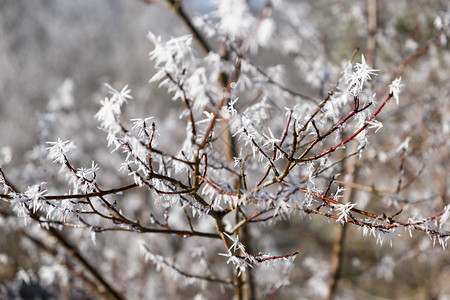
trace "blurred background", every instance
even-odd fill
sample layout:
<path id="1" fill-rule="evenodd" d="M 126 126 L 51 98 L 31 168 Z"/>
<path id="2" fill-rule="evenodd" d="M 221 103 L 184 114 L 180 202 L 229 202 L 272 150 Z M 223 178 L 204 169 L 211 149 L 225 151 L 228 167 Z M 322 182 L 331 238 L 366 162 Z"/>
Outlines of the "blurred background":
<path id="1" fill-rule="evenodd" d="M 46 172 L 40 158 L 47 141 L 72 139 L 78 147 L 73 159 L 81 165 L 89 165 L 92 159 L 101 164 L 103 175 L 99 180 L 109 187 L 126 182 L 117 175 L 104 136 L 93 117 L 99 108 L 99 101 L 106 95 L 104 82 L 119 89 L 128 84 L 134 97 L 124 111 L 123 119 L 154 116 L 160 129 L 172 133 L 171 139 L 160 139 L 161 147 L 168 149 L 181 141 L 185 132 L 176 132 L 184 121 L 175 122 L 183 105 L 172 101 L 167 93 L 148 81 L 155 72 L 147 54 L 154 47 L 146 37 L 149 30 L 165 39 L 188 33 L 182 22 L 161 0 L 148 4 L 135 0 L 80 0 L 76 1 L 54 0 L 1 0 L 0 5 L 0 166 L 20 189 L 52 177 Z M 409 216 L 429 215 L 448 204 L 449 187 L 450 79 L 450 56 L 447 40 L 432 44 L 420 58 L 399 71 L 401 63 L 436 36 L 435 18 L 449 8 L 447 1 L 379 1 L 376 55 L 371 60 L 381 75 L 374 83 L 374 90 L 381 92 L 392 80 L 393 74 L 402 75 L 406 86 L 399 107 L 388 107 L 382 117 L 385 127 L 374 138 L 360 170 L 359 183 L 367 187 L 375 186 L 379 189 L 392 189 L 397 178 L 399 155 L 395 150 L 408 136 L 411 141 L 406 172 L 410 178 L 424 166 L 424 171 L 408 192 L 395 196 L 375 195 L 363 189 L 355 192 L 362 209 L 369 201 L 376 202 L 370 208 L 381 206 L 394 212 L 402 208 L 409 209 Z M 317 98 L 322 97 L 335 81 L 343 63 L 357 47 L 367 54 L 367 1 L 284 1 L 296 10 L 273 12 L 275 21 L 297 17 L 296 24 L 275 35 L 274 39 L 299 32 L 295 37 L 300 44 L 278 50 L 280 44 L 272 43 L 265 49 L 252 53 L 252 59 L 262 66 L 282 65 L 285 69 L 286 84 Z M 387 240 L 383 246 L 376 245 L 376 239 L 363 237 L 358 228 L 351 227 L 347 233 L 342 276 L 339 287 L 341 299 L 450 299 L 450 256 L 426 236 L 416 232 L 412 238 L 403 230 L 391 249 Z M 320 218 L 278 222 L 273 235 L 264 236 L 254 231 L 256 249 L 267 247 L 277 253 L 300 250 L 301 254 L 291 273 L 291 285 L 279 293 L 280 299 L 322 298 L 326 295 L 328 272 L 336 224 Z M 16 227 L 2 220 L 4 238 L 0 240 L 0 298 L 30 278 L 29 291 L 35 285 L 44 298 L 75 297 L 95 297 L 84 293 L 80 286 L 71 294 L 59 287 L 41 289 L 38 255 L 18 238 Z M 115 268 L 109 263 L 115 259 L 111 249 L 123 236 L 119 234 L 103 241 L 91 257 L 105 257 L 103 268 L 110 271 Z M 215 3 L 199 0 L 184 0 L 183 5 L 190 16 L 211 12 Z M 266 1 L 249 1 L 252 11 L 257 15 Z M 126 263 L 116 268 L 125 269 L 132 259 L 126 249 L 120 249 Z M 167 247 L 182 247 L 171 237 L 167 237 Z M 142 266 L 133 265 L 126 276 L 132 277 Z M 79 232 L 72 235 L 75 242 L 90 235 Z M 197 293 L 187 288 L 179 292 L 192 297 Z M 23 274 L 22 270 L 34 270 L 35 277 Z M 55 192 L 65 184 L 48 187 Z M 140 206 L 129 209 L 138 215 Z M 211 44 L 218 49 L 219 42 L 211 40 Z M 148 288 L 159 289 L 151 283 Z"/>

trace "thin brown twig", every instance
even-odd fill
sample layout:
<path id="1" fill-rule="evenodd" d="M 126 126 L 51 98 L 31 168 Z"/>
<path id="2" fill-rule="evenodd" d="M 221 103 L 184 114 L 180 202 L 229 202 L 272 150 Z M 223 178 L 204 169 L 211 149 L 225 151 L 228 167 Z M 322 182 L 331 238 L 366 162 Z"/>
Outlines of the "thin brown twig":
<path id="1" fill-rule="evenodd" d="M 182 1 L 178 0 L 167 0 L 167 1 L 172 9 L 185 25 L 191 32 L 196 40 L 197 40 L 201 48 L 205 53 L 209 53 L 212 49 L 212 48 L 201 33 L 200 32 L 194 25 L 190 18 L 186 13 L 182 5 Z"/>

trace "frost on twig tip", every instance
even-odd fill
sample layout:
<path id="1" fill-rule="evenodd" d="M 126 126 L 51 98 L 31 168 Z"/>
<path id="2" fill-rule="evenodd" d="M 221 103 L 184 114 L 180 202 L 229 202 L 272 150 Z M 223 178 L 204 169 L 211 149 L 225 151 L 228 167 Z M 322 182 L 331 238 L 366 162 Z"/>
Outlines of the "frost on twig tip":
<path id="1" fill-rule="evenodd" d="M 349 203 L 351 202 L 344 204 L 334 204 L 334 208 L 338 213 L 338 220 L 337 218 L 336 222 L 342 221 L 347 222 L 350 217 L 350 213 L 353 208 L 356 204 L 357 203 Z"/>
<path id="2" fill-rule="evenodd" d="M 399 96 L 401 92 L 404 85 L 405 84 L 401 84 L 401 77 L 397 77 L 389 86 L 390 90 L 390 94 L 392 94 L 395 100 L 397 105 L 399 104 Z"/>
<path id="3" fill-rule="evenodd" d="M 353 73 L 351 74 L 347 80 L 348 85 L 347 92 L 355 97 L 359 95 L 363 88 L 366 81 L 372 80 L 371 75 L 377 75 L 378 70 L 370 67 L 366 62 L 363 54 L 361 57 L 361 63 L 356 63 L 354 69 Z"/>
<path id="4" fill-rule="evenodd" d="M 407 136 L 409 137 L 406 137 L 404 141 L 396 148 L 396 152 L 399 152 L 403 150 L 408 150 L 410 141 L 411 139 L 411 137 Z"/>
<path id="5" fill-rule="evenodd" d="M 65 159 L 66 159 L 65 155 L 75 148 L 75 147 L 72 141 L 68 140 L 66 141 L 62 141 L 59 137 L 56 142 L 45 142 L 50 146 L 45 149 L 48 150 L 48 158 L 52 160 L 54 161 L 52 162 L 57 162 L 62 164 L 65 163 Z"/>

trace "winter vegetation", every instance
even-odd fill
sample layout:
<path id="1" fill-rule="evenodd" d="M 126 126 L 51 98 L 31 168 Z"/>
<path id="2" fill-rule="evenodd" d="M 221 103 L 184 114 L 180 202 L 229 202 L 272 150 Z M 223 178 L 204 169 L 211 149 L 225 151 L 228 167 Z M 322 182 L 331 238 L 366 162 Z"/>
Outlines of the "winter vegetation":
<path id="1" fill-rule="evenodd" d="M 0 63 L 4 71 L 0 76 L 0 224 L 4 238 L 0 239 L 0 298 L 27 299 L 357 299 L 382 297 L 389 299 L 449 299 L 450 262 L 447 249 L 450 232 L 449 176 L 450 98 L 450 7 L 445 1 L 405 0 L 328 1 L 258 0 L 199 1 L 155 0 L 47 2 L 7 1 L 0 3 Z"/>

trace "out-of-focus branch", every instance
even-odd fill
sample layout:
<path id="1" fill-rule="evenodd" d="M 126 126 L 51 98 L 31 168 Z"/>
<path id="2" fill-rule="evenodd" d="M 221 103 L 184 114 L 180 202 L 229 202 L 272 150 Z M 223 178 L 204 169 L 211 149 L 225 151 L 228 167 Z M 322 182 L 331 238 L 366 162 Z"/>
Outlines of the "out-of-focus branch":
<path id="1" fill-rule="evenodd" d="M 432 45 L 436 45 L 440 44 L 441 40 L 441 37 L 446 34 L 445 30 L 441 29 L 437 35 L 428 41 L 414 53 L 411 54 L 405 58 L 393 67 L 390 71 L 391 77 L 389 81 L 391 81 L 397 76 L 402 74 L 404 70 L 407 66 L 412 64 L 418 60 L 420 58 L 428 53 Z"/>
<path id="2" fill-rule="evenodd" d="M 100 291 L 97 285 L 84 274 L 79 271 L 75 270 L 75 269 L 68 261 L 64 261 L 60 263 L 62 263 L 72 275 L 77 277 L 81 280 L 93 291 L 98 294 L 98 296 L 102 298 L 107 298 L 104 292 Z M 49 247 L 43 242 L 35 237 L 32 236 L 22 229 L 20 229 L 19 234 L 26 238 L 35 244 L 38 248 L 52 256 L 56 260 L 62 260 L 58 256 L 58 254 L 56 250 Z"/>
<path id="3" fill-rule="evenodd" d="M 167 0 L 165 5 L 159 1 L 149 0 L 138 0 L 146 4 L 151 5 L 167 6 L 168 5 L 170 9 L 172 9 L 192 34 L 197 41 L 202 51 L 208 54 L 212 49 L 204 37 L 200 32 L 194 25 L 191 19 L 187 14 L 184 9 L 182 5 L 182 0 Z"/>
<path id="4" fill-rule="evenodd" d="M 373 67 L 375 67 L 376 47 L 377 20 L 377 0 L 368 0 L 367 15 L 368 13 L 368 28 L 367 51 L 367 63 Z"/>
<path id="5" fill-rule="evenodd" d="M 99 282 L 112 298 L 119 300 L 125 299 L 113 286 L 109 284 L 95 266 L 94 266 L 83 256 L 78 248 L 67 240 L 58 230 L 50 226 L 49 226 L 47 230 L 49 234 L 53 236 L 66 250 L 69 253 L 74 256 L 83 267 Z M 37 222 L 40 222 L 40 216 L 36 213 L 34 213 L 30 210 L 28 210 L 29 216 Z"/>
<path id="6" fill-rule="evenodd" d="M 341 268 L 343 264 L 345 240 L 345 236 L 347 228 L 346 223 L 344 223 L 343 226 L 336 227 L 335 232 L 335 239 L 333 244 L 330 275 L 328 284 L 328 294 L 327 299 L 329 300 L 333 299 L 337 284 L 340 278 Z M 347 182 L 354 182 L 357 176 L 358 169 L 356 157 L 352 156 L 346 161 L 345 168 L 345 172 L 347 175 Z M 352 189 L 349 185 L 345 185 L 345 190 L 343 196 L 342 203 L 345 204 L 351 202 L 354 195 Z M 358 146 L 355 143 L 352 147 L 354 151 Z"/>
<path id="7" fill-rule="evenodd" d="M 341 267 L 343 265 L 345 241 L 345 238 L 347 227 L 345 222 L 341 227 L 336 227 L 335 234 L 335 239 L 333 244 L 330 275 L 328 283 L 328 294 L 327 299 L 329 300 L 333 299 L 339 279 L 340 279 Z M 368 29 L 367 52 L 367 61 L 370 66 L 375 67 L 376 38 L 377 24 L 377 0 L 368 0 L 368 6 L 367 10 L 368 14 Z M 356 180 L 358 172 L 358 161 L 353 155 L 345 162 L 345 172 L 347 179 L 347 184 L 344 185 L 345 190 L 344 191 L 342 202 L 344 204 L 352 202 L 354 194 L 350 184 Z M 358 148 L 358 144 L 354 143 L 352 146 L 348 154 L 357 152 Z"/>
<path id="8" fill-rule="evenodd" d="M 204 37 L 200 32 L 194 25 L 191 19 L 186 13 L 182 5 L 181 0 L 167 0 L 167 1 L 172 9 L 185 25 L 191 32 L 196 40 L 197 40 L 201 48 L 205 53 L 209 53 L 212 49 L 212 48 L 208 43 Z"/>
<path id="9" fill-rule="evenodd" d="M 58 230 L 50 226 L 49 226 L 47 230 L 68 252 L 72 254 L 89 273 L 95 278 L 114 299 L 120 300 L 125 299 L 121 294 L 117 291 L 107 282 L 99 271 L 90 263 L 84 257 L 76 246 L 71 244 Z M 13 193 L 18 194 L 18 191 L 10 184 L 2 170 L 0 168 L 0 178 L 5 188 L 9 190 Z M 33 212 L 26 204 L 25 207 L 29 216 L 35 221 L 40 223 L 40 216 L 38 212 Z"/>
<path id="10" fill-rule="evenodd" d="M 353 182 L 342 182 L 344 183 L 336 182 L 344 186 L 348 185 L 350 188 L 364 191 L 377 194 L 395 194 L 408 188 L 422 173 L 424 171 L 425 165 L 422 165 L 421 169 L 416 172 L 416 174 L 411 175 L 406 183 L 401 185 L 400 189 L 396 188 L 397 189 L 391 188 L 393 189 L 382 189 L 378 188 L 375 186 L 367 186 L 363 185 Z M 401 170 L 403 170 L 403 168 L 401 165 Z"/>

